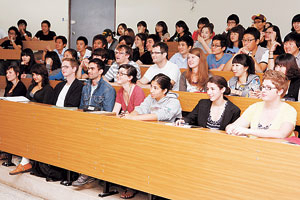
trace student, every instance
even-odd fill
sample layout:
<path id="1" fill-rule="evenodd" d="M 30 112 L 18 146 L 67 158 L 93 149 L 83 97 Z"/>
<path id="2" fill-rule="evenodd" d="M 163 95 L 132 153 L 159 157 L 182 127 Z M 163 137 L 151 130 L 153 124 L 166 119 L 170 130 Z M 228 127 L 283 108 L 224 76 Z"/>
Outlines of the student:
<path id="1" fill-rule="evenodd" d="M 149 30 L 147 29 L 147 25 L 145 21 L 141 21 L 137 23 L 137 25 L 138 33 L 149 34 Z"/>
<path id="2" fill-rule="evenodd" d="M 34 64 L 36 64 L 33 52 L 31 49 L 27 48 L 23 50 L 22 50 L 21 54 L 21 58 L 20 69 L 21 78 L 32 78 L 31 73 L 31 69 Z"/>
<path id="3" fill-rule="evenodd" d="M 194 48 L 201 48 L 204 52 L 206 54 L 211 54 L 211 47 L 213 31 L 214 25 L 211 23 L 207 24 L 209 25 L 204 25 L 201 30 L 201 34 L 199 35 L 198 36 L 197 40 L 194 44 Z"/>
<path id="4" fill-rule="evenodd" d="M 135 37 L 135 44 L 136 48 L 134 49 L 133 50 L 133 59 L 131 59 L 135 62 L 140 59 L 142 55 L 146 52 L 145 46 L 147 38 L 147 35 L 143 33 L 138 33 Z"/>
<path id="5" fill-rule="evenodd" d="M 170 39 L 169 41 L 179 42 L 178 41 L 178 39 L 183 36 L 185 35 L 190 36 L 191 36 L 191 32 L 190 34 L 189 29 L 188 27 L 184 21 L 181 20 L 177 22 L 175 26 L 176 26 L 176 30 L 174 34 Z"/>
<path id="6" fill-rule="evenodd" d="M 187 68 L 188 66 L 187 61 L 187 57 L 189 52 L 192 48 L 194 43 L 192 38 L 189 36 L 184 36 L 180 38 L 179 37 L 178 44 L 178 52 L 176 53 L 171 57 L 170 62 L 174 63 L 175 64 L 180 68 Z"/>
<path id="7" fill-rule="evenodd" d="M 292 27 L 291 31 L 293 32 L 297 32 L 295 33 L 300 34 L 300 14 L 298 14 L 294 16 L 292 20 Z"/>
<path id="8" fill-rule="evenodd" d="M 243 47 L 239 50 L 237 54 L 246 54 L 252 57 L 255 63 L 255 71 L 258 72 L 263 72 L 266 70 L 269 56 L 269 50 L 258 45 L 259 43 L 260 33 L 257 29 L 253 27 L 250 27 L 245 30 L 242 42 L 243 42 Z M 224 71 L 231 71 L 232 66 L 232 62 L 233 56 L 230 61 L 227 62 L 224 68 Z"/>
<path id="9" fill-rule="evenodd" d="M 240 109 L 226 98 L 224 95 L 228 95 L 230 92 L 230 88 L 228 88 L 226 80 L 220 76 L 213 76 L 209 78 L 207 85 L 207 93 L 210 99 L 204 99 L 200 100 L 196 106 L 191 113 L 190 113 L 185 117 L 181 120 L 176 121 L 176 125 L 179 126 L 183 123 L 186 123 L 211 129 L 224 130 L 227 125 L 234 122 L 240 115 Z"/>
<path id="10" fill-rule="evenodd" d="M 117 28 L 117 34 L 116 39 L 118 39 L 122 36 L 125 35 L 125 31 L 127 30 L 127 25 L 124 23 L 120 23 Z"/>
<path id="11" fill-rule="evenodd" d="M 86 58 L 89 58 L 91 55 L 91 51 L 87 49 L 88 45 L 88 41 L 86 37 L 82 36 L 79 36 L 76 41 L 76 46 L 78 54 L 78 57 L 80 61 L 81 61 Z"/>
<path id="12" fill-rule="evenodd" d="M 235 27 L 234 27 L 228 32 L 227 37 L 227 46 L 225 52 L 226 53 L 234 54 L 237 53 L 242 46 L 242 40 L 245 29 L 240 25 L 239 25 Z"/>
<path id="13" fill-rule="evenodd" d="M 63 59 L 62 68 L 62 73 L 65 78 L 65 81 L 58 83 L 54 89 L 54 99 L 53 104 L 59 107 L 79 107 L 80 104 L 81 94 L 82 89 L 83 85 L 77 78 L 76 80 L 75 74 L 79 64 L 77 60 L 70 58 L 65 58 Z"/>
<path id="14" fill-rule="evenodd" d="M 195 43 L 198 39 L 198 36 L 201 35 L 202 28 L 206 25 L 208 25 L 210 23 L 208 18 L 206 17 L 202 17 L 198 20 L 197 25 L 197 27 L 198 29 L 194 31 L 192 37 Z"/>
<path id="15" fill-rule="evenodd" d="M 43 52 L 43 60 L 45 60 L 45 56 L 47 52 L 52 51 L 56 52 L 60 60 L 61 63 L 62 61 L 62 60 L 65 50 L 66 50 L 67 40 L 65 36 L 59 36 L 55 37 L 55 47 L 54 51 L 53 49 L 51 49 L 48 45 Z"/>
<path id="16" fill-rule="evenodd" d="M 168 29 L 167 25 L 164 21 L 161 21 L 157 22 L 157 23 L 155 27 L 155 32 L 156 32 L 155 34 L 160 37 L 161 40 L 159 41 L 163 42 L 167 42 L 170 38 L 170 34 L 168 33 Z"/>
<path id="17" fill-rule="evenodd" d="M 93 42 L 93 50 L 100 48 L 106 49 L 108 52 L 108 59 L 107 63 L 110 65 L 112 64 L 115 59 L 114 51 L 109 49 L 108 48 L 108 43 L 106 37 L 103 35 L 99 34 L 95 36 L 94 35 Z"/>
<path id="18" fill-rule="evenodd" d="M 288 53 L 293 55 L 294 56 L 295 56 L 299 69 L 300 67 L 300 50 L 299 52 L 300 44 L 300 34 L 294 33 L 296 32 L 292 32 L 285 36 L 284 41 L 284 47 L 285 53 Z M 271 53 L 273 52 L 270 52 L 270 57 L 272 57 Z"/>
<path id="19" fill-rule="evenodd" d="M 212 40 L 212 46 L 211 44 L 212 54 L 207 55 L 207 60 L 208 66 L 210 70 L 222 71 L 226 63 L 231 59 L 232 55 L 230 54 L 224 54 L 224 52 L 226 48 L 226 39 L 223 35 L 219 34 L 215 36 L 214 37 Z"/>
<path id="20" fill-rule="evenodd" d="M 232 15 L 228 16 L 227 21 L 227 26 L 224 33 L 222 33 L 226 36 L 227 34 L 230 30 L 238 25 L 239 25 L 239 21 L 240 21 L 238 16 L 235 14 L 230 14 Z"/>
<path id="21" fill-rule="evenodd" d="M 283 73 L 272 70 L 269 70 L 264 73 L 263 82 L 261 86 L 261 96 L 263 101 L 255 103 L 247 108 L 239 119 L 237 119 L 234 123 L 227 126 L 225 131 L 229 134 L 236 135 L 253 135 L 258 137 L 275 138 L 284 138 L 288 137 L 292 134 L 295 127 L 297 115 L 297 111 L 293 107 L 286 103 L 280 100 L 285 94 L 288 86 L 288 82 L 286 77 Z"/>
<path id="22" fill-rule="evenodd" d="M 158 36 L 154 34 L 150 34 L 147 39 L 146 42 L 146 50 L 147 50 L 139 59 L 136 63 L 139 65 L 149 65 L 154 64 L 152 59 L 151 54 L 153 47 L 154 44 L 160 41 L 160 40 L 159 36 Z"/>
<path id="23" fill-rule="evenodd" d="M 102 34 L 105 38 L 106 36 L 107 44 L 107 48 L 110 50 L 114 51 L 117 45 L 118 45 L 118 41 L 114 38 L 114 33 L 109 29 L 105 29 Z"/>
<path id="24" fill-rule="evenodd" d="M 135 35 L 134 37 L 127 35 L 123 35 L 125 36 L 121 36 L 119 39 L 119 45 L 126 45 L 132 48 L 135 38 Z"/>
<path id="25" fill-rule="evenodd" d="M 120 114 L 121 118 L 124 115 L 132 112 L 136 106 L 139 106 L 143 101 L 145 97 L 145 95 L 143 91 L 140 87 L 136 85 L 137 79 L 137 70 L 133 66 L 126 64 L 120 66 L 117 76 L 117 83 L 123 87 L 118 91 L 116 98 L 116 101 L 113 110 L 118 116 Z"/>
<path id="26" fill-rule="evenodd" d="M 160 73 L 155 75 L 151 81 L 150 93 L 141 104 L 140 106 L 135 107 L 134 111 L 129 114 L 124 116 L 125 119 L 142 120 L 149 121 L 159 121 L 174 122 L 176 118 L 181 118 L 181 108 L 180 103 L 178 99 L 178 95 L 169 91 L 172 87 L 171 79 L 164 74 Z"/>
<path id="27" fill-rule="evenodd" d="M 232 65 L 232 70 L 234 74 L 234 78 L 233 76 L 228 82 L 228 85 L 231 90 L 230 94 L 235 96 L 250 97 L 256 97 L 255 92 L 259 90 L 260 83 L 260 79 L 258 75 L 255 74 L 255 70 L 254 63 L 253 59 L 249 56 L 244 54 L 238 54 L 233 58 Z"/>
<path id="28" fill-rule="evenodd" d="M 258 15 L 254 15 L 250 18 L 253 20 L 253 27 L 255 27 L 262 35 L 263 30 L 264 32 L 266 22 L 266 18 L 265 16 L 261 14 L 256 14 Z"/>
<path id="29" fill-rule="evenodd" d="M 25 41 L 31 41 L 32 37 L 32 34 L 28 31 L 26 30 L 27 24 L 27 23 L 24 19 L 20 19 L 17 23 L 18 29 L 20 33 L 21 40 L 23 41 L 27 40 Z"/>
<path id="30" fill-rule="evenodd" d="M 51 25 L 49 21 L 47 20 L 45 20 L 41 22 L 41 29 L 43 30 L 38 31 L 35 35 L 34 40 L 44 40 L 48 41 L 50 40 L 54 40 L 56 36 L 56 33 L 50 30 Z"/>
<path id="31" fill-rule="evenodd" d="M 138 79 L 142 78 L 141 77 L 141 73 L 140 68 L 133 60 L 132 62 L 132 50 L 129 46 L 125 45 L 119 45 L 116 49 L 115 54 L 116 60 L 111 66 L 107 72 L 104 77 L 104 80 L 111 81 L 115 82 L 117 80 L 117 76 L 118 70 L 120 65 L 125 64 L 129 64 L 133 66 L 137 69 L 138 74 L 137 75 Z"/>
<path id="32" fill-rule="evenodd" d="M 4 97 L 17 96 L 26 96 L 27 89 L 26 88 L 22 81 L 20 79 L 20 68 L 17 66 L 9 66 L 7 71 L 6 72 L 6 83 L 7 83 L 5 88 Z"/>
<path id="33" fill-rule="evenodd" d="M 129 36 L 133 38 L 134 39 L 135 38 L 135 34 L 132 28 L 127 28 L 127 30 L 125 32 L 124 36 Z"/>
<path id="34" fill-rule="evenodd" d="M 263 37 L 265 38 L 263 43 L 260 44 L 260 46 L 264 47 L 268 49 L 269 49 L 269 56 L 271 53 L 270 49 L 271 49 L 273 43 L 276 42 L 279 44 L 276 47 L 275 51 L 272 52 L 272 55 L 280 55 L 284 53 L 284 51 L 281 37 L 280 33 L 280 29 L 276 26 L 274 25 L 270 25 L 264 32 L 265 36 Z"/>
<path id="35" fill-rule="evenodd" d="M 48 73 L 52 76 L 58 74 L 61 70 L 61 62 L 56 52 L 52 51 L 48 51 L 45 56 L 45 59 L 46 67 L 48 71 Z"/>
<path id="36" fill-rule="evenodd" d="M 179 90 L 180 71 L 178 66 L 175 64 L 167 60 L 168 51 L 168 47 L 166 43 L 159 42 L 154 45 L 151 53 L 153 61 L 155 64 L 150 67 L 146 72 L 142 78 L 142 79 L 137 82 L 141 85 L 148 85 L 149 81 L 153 79 L 154 76 L 160 73 L 162 73 L 170 77 L 171 78 L 171 82 L 173 86 L 172 90 Z"/>
<path id="37" fill-rule="evenodd" d="M 195 49 L 191 49 L 188 55 L 188 61 L 187 59 L 188 66 L 187 70 L 181 74 L 180 78 L 179 91 L 194 92 L 205 92 L 206 90 L 206 86 L 209 76 L 208 67 L 205 54 L 204 53 L 202 49 L 198 48 L 193 48 Z"/>

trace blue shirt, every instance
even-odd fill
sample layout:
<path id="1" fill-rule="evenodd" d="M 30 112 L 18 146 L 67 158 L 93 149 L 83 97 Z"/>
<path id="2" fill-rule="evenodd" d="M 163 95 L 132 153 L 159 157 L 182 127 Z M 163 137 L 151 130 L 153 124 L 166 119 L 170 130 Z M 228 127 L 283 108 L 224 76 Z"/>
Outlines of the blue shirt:
<path id="1" fill-rule="evenodd" d="M 221 59 L 217 61 L 214 54 L 209 54 L 207 57 L 207 61 L 209 69 L 214 69 L 220 67 L 220 65 L 225 64 L 231 59 L 232 55 L 230 54 L 224 54 L 222 58 Z"/>
<path id="2" fill-rule="evenodd" d="M 180 68 L 184 68 L 186 69 L 188 67 L 187 62 L 187 57 L 185 58 L 181 57 L 183 56 L 178 52 L 174 54 L 169 61 L 175 64 Z"/>
<path id="3" fill-rule="evenodd" d="M 225 53 L 236 54 L 239 50 L 239 48 L 237 47 L 232 47 L 234 48 L 227 47 L 225 51 Z"/>

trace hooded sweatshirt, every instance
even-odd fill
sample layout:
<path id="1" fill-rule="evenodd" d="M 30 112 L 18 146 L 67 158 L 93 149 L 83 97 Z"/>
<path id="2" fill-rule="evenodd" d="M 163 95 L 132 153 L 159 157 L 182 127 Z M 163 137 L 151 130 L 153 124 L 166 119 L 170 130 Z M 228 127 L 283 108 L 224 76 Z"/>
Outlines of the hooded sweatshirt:
<path id="1" fill-rule="evenodd" d="M 231 78 L 228 82 L 228 86 L 230 89 L 234 89 L 237 90 L 242 91 L 242 97 L 249 97 L 249 92 L 251 91 L 255 91 L 259 89 L 260 83 L 260 79 L 258 75 L 253 74 L 249 74 L 247 78 L 246 84 L 243 84 L 238 87 L 237 88 L 238 77 L 235 76 Z"/>
<path id="2" fill-rule="evenodd" d="M 165 97 L 161 98 L 158 102 L 150 96 L 149 94 L 141 104 L 140 106 L 135 107 L 135 111 L 137 111 L 139 115 L 140 114 L 156 114 L 159 121 L 174 122 L 176 118 L 181 118 L 182 116 L 181 111 L 182 111 L 180 103 L 178 99 L 178 94 L 172 92 L 168 92 Z"/>

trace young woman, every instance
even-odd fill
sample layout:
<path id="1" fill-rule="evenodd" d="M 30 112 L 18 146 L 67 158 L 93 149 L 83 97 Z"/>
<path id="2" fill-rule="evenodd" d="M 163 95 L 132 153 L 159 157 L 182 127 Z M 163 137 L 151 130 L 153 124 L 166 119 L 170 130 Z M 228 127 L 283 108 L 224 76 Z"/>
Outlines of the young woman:
<path id="1" fill-rule="evenodd" d="M 20 79 L 20 68 L 17 66 L 9 66 L 6 72 L 6 76 L 7 82 L 5 89 L 4 97 L 15 96 L 26 96 L 27 89 Z"/>
<path id="2" fill-rule="evenodd" d="M 149 30 L 147 29 L 147 25 L 145 21 L 141 21 L 137 23 L 138 34 L 139 33 L 149 34 Z"/>
<path id="3" fill-rule="evenodd" d="M 129 28 L 126 29 L 128 30 L 126 30 L 124 35 L 127 36 L 129 36 L 133 38 L 134 40 L 135 36 L 135 31 L 134 33 L 133 29 Z"/>
<path id="4" fill-rule="evenodd" d="M 194 47 L 197 48 L 201 48 L 204 52 L 206 54 L 212 54 L 211 48 L 212 40 L 211 36 L 212 37 L 214 25 L 211 23 L 209 24 L 204 26 L 201 31 L 201 35 L 199 35 L 197 40 L 194 44 Z"/>
<path id="5" fill-rule="evenodd" d="M 206 84 L 208 80 L 209 77 L 208 66 L 203 50 L 199 48 L 193 48 L 195 49 L 191 49 L 189 54 L 188 55 L 188 70 L 182 73 L 180 79 L 179 91 L 196 92 L 205 92 L 206 88 Z"/>
<path id="6" fill-rule="evenodd" d="M 170 39 L 169 41 L 173 41 L 177 42 L 179 38 L 185 35 L 190 36 L 191 36 L 191 32 L 190 34 L 189 29 L 188 27 L 184 21 L 181 20 L 177 22 L 175 26 L 176 26 L 176 30 L 174 34 Z"/>
<path id="7" fill-rule="evenodd" d="M 202 28 L 206 25 L 210 23 L 208 18 L 206 17 L 202 17 L 198 20 L 197 25 L 197 27 L 198 29 L 194 31 L 192 37 L 195 43 L 196 40 L 197 42 L 198 37 L 201 33 Z"/>
<path id="8" fill-rule="evenodd" d="M 127 25 L 124 23 L 120 23 L 117 28 L 117 36 L 115 38 L 118 40 L 121 36 L 125 35 L 125 31 L 127 30 Z"/>
<path id="9" fill-rule="evenodd" d="M 228 33 L 227 43 L 227 47 L 225 51 L 225 53 L 227 53 L 236 54 L 241 47 L 243 46 L 242 42 L 243 34 L 245 29 L 240 25 L 237 26 L 232 28 Z"/>
<path id="10" fill-rule="evenodd" d="M 136 85 L 137 77 L 137 72 L 136 68 L 131 65 L 127 64 L 126 64 L 119 66 L 119 70 L 117 76 L 117 83 L 123 87 L 118 91 L 116 98 L 116 101 L 113 110 L 114 113 L 115 111 L 117 115 L 121 114 L 121 116 L 132 112 L 136 106 L 139 106 L 144 100 L 145 96 L 143 91 L 140 87 Z"/>
<path id="11" fill-rule="evenodd" d="M 161 121 L 174 122 L 176 118 L 181 118 L 181 108 L 180 103 L 178 99 L 178 95 L 168 91 L 172 88 L 171 79 L 167 76 L 161 73 L 155 75 L 151 81 L 150 95 L 146 97 L 142 104 L 139 106 L 135 107 L 134 111 L 129 114 L 123 117 L 127 119 L 140 120 Z"/>
<path id="12" fill-rule="evenodd" d="M 259 45 L 263 47 L 270 49 L 268 50 L 272 49 L 272 44 L 275 42 L 279 43 L 278 44 L 275 49 L 275 50 L 269 53 L 273 54 L 271 55 L 273 58 L 273 55 L 279 55 L 285 53 L 283 48 L 282 41 L 280 33 L 280 29 L 277 26 L 273 25 L 271 26 L 269 26 L 265 31 L 264 42 Z"/>
<path id="13" fill-rule="evenodd" d="M 61 70 L 61 62 L 56 52 L 52 51 L 48 51 L 45 56 L 45 59 L 46 67 L 50 76 L 58 74 Z"/>
<path id="14" fill-rule="evenodd" d="M 136 48 L 133 51 L 133 58 L 132 60 L 136 62 L 136 60 L 137 62 L 140 58 L 145 52 L 146 51 L 145 46 L 147 38 L 147 35 L 143 33 L 138 33 L 135 37 L 135 44 Z"/>
<path id="15" fill-rule="evenodd" d="M 298 33 L 299 35 L 300 33 L 300 14 L 298 14 L 294 16 L 292 20 L 292 27 L 291 31 L 294 32 Z"/>
<path id="16" fill-rule="evenodd" d="M 255 91 L 259 90 L 260 83 L 260 79 L 258 75 L 255 75 L 255 67 L 253 59 L 249 56 L 245 54 L 238 54 L 233 58 L 232 65 L 232 70 L 234 74 L 234 78 L 233 76 L 228 82 L 228 85 L 231 90 L 231 95 L 246 97 L 255 97 Z"/>
<path id="17" fill-rule="evenodd" d="M 282 54 L 277 57 L 275 61 L 275 70 L 284 73 L 288 79 L 288 88 L 287 92 L 284 97 L 284 99 L 291 101 L 299 101 L 300 99 L 300 91 L 299 93 L 300 85 L 300 70 L 298 67 L 295 57 L 291 54 Z"/>
<path id="18" fill-rule="evenodd" d="M 286 103 L 280 100 L 285 95 L 288 85 L 288 81 L 286 77 L 283 73 L 273 70 L 269 70 L 264 73 L 263 82 L 261 86 L 261 97 L 263 101 L 255 103 L 247 108 L 239 119 L 237 119 L 234 123 L 227 126 L 225 131 L 229 134 L 236 135 L 253 135 L 258 137 L 277 138 L 285 138 L 290 136 L 294 130 L 297 116 L 297 111 L 293 107 Z"/>
<path id="19" fill-rule="evenodd" d="M 220 76 L 213 76 L 209 78 L 207 85 L 207 93 L 210 99 L 204 99 L 200 100 L 192 112 L 187 115 L 187 116 L 180 120 L 176 121 L 176 125 L 179 126 L 183 123 L 189 123 L 190 125 L 194 125 L 208 128 L 213 129 L 224 130 L 227 125 L 234 122 L 240 115 L 240 109 L 235 105 L 228 100 L 224 95 L 228 95 L 230 92 L 230 88 L 228 88 L 226 80 Z"/>
<path id="20" fill-rule="evenodd" d="M 22 50 L 21 54 L 21 58 L 20 69 L 21 78 L 31 78 L 31 70 L 32 66 L 36 63 L 35 60 L 34 55 L 32 50 L 28 48 Z"/>
<path id="21" fill-rule="evenodd" d="M 170 38 L 170 34 L 168 33 L 168 29 L 167 25 L 164 21 L 161 21 L 157 22 L 155 29 L 156 35 L 160 37 L 161 38 L 161 42 L 167 42 Z"/>

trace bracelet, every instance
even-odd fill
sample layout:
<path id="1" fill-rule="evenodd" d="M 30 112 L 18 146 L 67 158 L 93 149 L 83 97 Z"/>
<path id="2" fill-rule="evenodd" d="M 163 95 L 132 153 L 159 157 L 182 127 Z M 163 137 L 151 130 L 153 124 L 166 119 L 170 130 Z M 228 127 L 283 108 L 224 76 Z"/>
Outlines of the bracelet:
<path id="1" fill-rule="evenodd" d="M 24 33 L 23 36 L 26 36 L 28 34 Z"/>
<path id="2" fill-rule="evenodd" d="M 274 59 L 274 57 L 270 58 L 269 56 L 269 59 Z"/>

